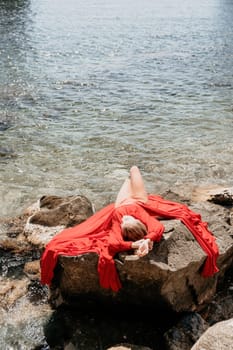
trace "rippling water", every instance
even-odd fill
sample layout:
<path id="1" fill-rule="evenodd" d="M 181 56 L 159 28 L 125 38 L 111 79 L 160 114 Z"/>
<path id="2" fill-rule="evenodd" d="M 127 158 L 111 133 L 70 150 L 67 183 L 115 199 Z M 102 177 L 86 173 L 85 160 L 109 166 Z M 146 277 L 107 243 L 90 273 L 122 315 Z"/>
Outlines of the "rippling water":
<path id="1" fill-rule="evenodd" d="M 233 2 L 229 0 L 166 0 L 162 1 L 156 0 L 30 0 L 0 1 L 0 178 L 0 216 L 13 215 L 21 212 L 23 208 L 45 194 L 67 195 L 82 192 L 100 206 L 113 199 L 130 166 L 136 164 L 140 167 L 150 191 L 159 193 L 175 183 L 219 183 L 232 185 L 233 119 Z"/>

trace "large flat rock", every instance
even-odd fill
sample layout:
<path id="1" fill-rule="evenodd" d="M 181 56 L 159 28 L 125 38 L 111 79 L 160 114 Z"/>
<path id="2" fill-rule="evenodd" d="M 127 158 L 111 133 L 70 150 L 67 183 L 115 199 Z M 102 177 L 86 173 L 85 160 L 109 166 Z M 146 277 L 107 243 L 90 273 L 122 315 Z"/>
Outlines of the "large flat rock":
<path id="1" fill-rule="evenodd" d="M 232 228 L 227 219 L 228 209 L 206 202 L 202 204 L 195 204 L 192 209 L 202 213 L 205 219 L 209 218 L 209 225 L 216 237 L 220 252 L 218 263 L 221 272 L 212 277 L 206 278 L 201 276 L 200 272 L 206 257 L 204 252 L 186 227 L 177 220 L 163 221 L 166 229 L 162 240 L 154 245 L 153 250 L 146 256 L 142 258 L 126 253 L 118 254 L 115 258 L 115 262 L 123 288 L 117 293 L 100 288 L 97 270 L 98 256 L 94 252 L 74 257 L 60 256 L 55 280 L 51 292 L 51 302 L 55 307 L 57 302 L 72 303 L 89 303 L 99 301 L 123 304 L 150 305 L 156 308 L 169 308 L 177 312 L 191 310 L 197 310 L 212 298 L 216 291 L 217 283 L 232 264 L 233 256 L 233 247 Z"/>

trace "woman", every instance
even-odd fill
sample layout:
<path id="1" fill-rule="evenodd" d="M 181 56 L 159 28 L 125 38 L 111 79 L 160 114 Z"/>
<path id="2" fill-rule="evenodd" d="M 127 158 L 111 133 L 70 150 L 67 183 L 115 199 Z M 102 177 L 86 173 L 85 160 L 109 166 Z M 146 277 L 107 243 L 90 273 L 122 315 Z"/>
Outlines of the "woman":
<path id="1" fill-rule="evenodd" d="M 148 195 L 146 191 L 143 179 L 137 166 L 133 166 L 130 170 L 129 178 L 125 180 L 118 194 L 114 205 L 115 209 L 112 216 L 112 225 L 110 234 L 118 238 L 118 240 L 130 241 L 129 245 L 124 245 L 125 249 L 136 249 L 135 253 L 141 257 L 147 254 L 153 247 L 153 241 L 158 241 L 161 239 L 164 229 L 160 222 L 156 220 L 154 216 L 149 215 L 145 209 L 140 204 L 145 204 L 148 200 Z M 115 248 L 113 243 L 111 249 Z"/>
<path id="2" fill-rule="evenodd" d="M 164 227 L 158 218 L 175 219 L 179 219 L 184 223 L 194 236 L 207 255 L 202 274 L 205 277 L 210 276 L 218 271 L 216 264 L 218 253 L 218 248 L 213 235 L 207 228 L 207 224 L 201 221 L 201 216 L 193 212 L 186 206 L 182 204 L 165 200 L 159 196 L 152 195 L 148 195 L 145 188 L 143 180 L 138 167 L 134 166 L 130 170 L 130 176 L 123 184 L 117 196 L 115 203 L 107 206 L 99 211 L 82 223 L 74 227 L 66 229 L 52 239 L 46 247 L 41 259 L 41 283 L 49 285 L 53 278 L 53 273 L 59 255 L 67 255 L 72 256 L 89 252 L 95 252 L 99 255 L 98 266 L 99 280 L 102 287 L 111 289 L 116 292 L 121 288 L 121 284 L 116 269 L 114 261 L 114 256 L 119 252 L 134 249 L 136 254 L 140 257 L 146 255 L 153 246 L 153 241 L 159 241 L 164 231 Z"/>

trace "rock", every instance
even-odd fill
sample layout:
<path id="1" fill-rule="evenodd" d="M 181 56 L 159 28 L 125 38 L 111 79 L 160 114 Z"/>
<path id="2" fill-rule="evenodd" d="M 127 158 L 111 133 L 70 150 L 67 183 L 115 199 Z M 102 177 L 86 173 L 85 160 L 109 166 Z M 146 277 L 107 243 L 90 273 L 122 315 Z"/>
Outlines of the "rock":
<path id="1" fill-rule="evenodd" d="M 0 307 L 5 309 L 9 309 L 12 305 L 16 303 L 18 299 L 19 299 L 26 294 L 29 281 L 25 278 L 21 280 L 14 280 L 6 279 L 1 277 L 0 280 L 1 284 L 0 285 Z"/>
<path id="2" fill-rule="evenodd" d="M 10 126 L 10 124 L 8 124 L 4 121 L 0 121 L 0 131 L 4 131 L 7 130 Z M 2 149 L 0 149 L 0 156 L 2 156 L 2 155 L 1 152 L 2 154 Z"/>
<path id="3" fill-rule="evenodd" d="M 230 319 L 225 321 L 224 321 L 216 323 L 216 324 L 209 328 L 207 330 L 194 345 L 191 349 L 192 350 L 227 350 L 232 349 L 233 339 L 233 318 Z"/>
<path id="4" fill-rule="evenodd" d="M 45 343 L 43 333 L 43 328 L 45 321 L 42 317 L 33 318 L 32 316 L 25 322 L 21 322 L 15 326 L 12 322 L 6 322 L 1 326 L 0 331 L 0 348 L 5 350 L 10 349 L 19 349 L 30 350 L 49 349 L 48 345 Z"/>
<path id="5" fill-rule="evenodd" d="M 13 149 L 10 148 L 0 147 L 0 157 L 5 157 L 7 158 L 16 157 L 16 155 Z M 1 130 L 1 123 L 0 125 L 0 132 Z M 4 127 L 3 124 L 2 127 Z"/>
<path id="6" fill-rule="evenodd" d="M 48 304 L 48 291 L 37 282 L 37 287 L 35 282 L 31 283 L 29 279 L 25 276 L 21 276 L 20 278 L 10 278 L 0 277 L 0 349 L 47 349 L 44 337 L 44 327 L 51 316 L 52 311 Z"/>
<path id="7" fill-rule="evenodd" d="M 233 294 L 231 290 L 231 293 L 227 294 L 226 291 L 220 300 L 220 298 L 214 298 L 210 303 L 208 306 L 208 310 L 206 318 L 209 324 L 213 324 L 220 321 L 227 319 L 233 316 Z"/>
<path id="8" fill-rule="evenodd" d="M 23 231 L 28 218 L 26 215 L 20 215 L 20 216 L 13 218 L 0 219 L 0 232 L 1 238 L 5 238 L 3 239 L 10 238 L 17 238 Z"/>
<path id="9" fill-rule="evenodd" d="M 125 309 L 117 308 L 94 308 L 90 309 L 83 305 L 83 311 L 79 308 L 75 308 L 63 305 L 54 311 L 52 318 L 45 328 L 45 337 L 51 349 L 78 349 L 83 350 L 102 349 L 106 350 L 112 347 L 124 347 L 137 350 L 164 349 L 161 333 L 161 319 L 163 316 L 162 314 L 158 325 L 156 322 L 154 313 L 148 313 L 149 309 L 143 311 L 139 308 L 130 308 Z"/>
<path id="10" fill-rule="evenodd" d="M 116 345 L 112 347 L 107 348 L 104 350 L 152 350 L 151 348 L 143 346 L 139 346 L 131 344 L 123 344 L 125 343 L 117 345 Z M 69 343 L 69 344 L 65 346 L 65 350 L 73 350 L 78 349 L 71 343 Z"/>
<path id="11" fill-rule="evenodd" d="M 57 196 L 44 196 L 25 210 L 23 214 L 14 218 L 0 220 L 0 248 L 17 253 L 22 253 L 28 250 L 31 251 L 38 249 L 42 251 L 46 243 L 52 239 L 52 237 L 58 233 L 66 227 L 78 224 L 85 220 L 93 214 L 93 204 L 84 196 L 78 195 L 76 196 L 61 197 Z"/>
<path id="12" fill-rule="evenodd" d="M 197 313 L 188 313 L 184 315 L 180 321 L 165 333 L 164 337 L 166 342 L 167 349 L 172 350 L 190 350 L 191 347 L 208 328 L 209 326 L 207 322 Z"/>
<path id="13" fill-rule="evenodd" d="M 53 226 L 63 226 L 68 227 L 76 225 L 80 223 L 93 214 L 93 207 L 91 202 L 84 196 L 78 195 L 80 196 L 69 196 L 64 198 L 56 196 L 44 196 L 40 198 L 39 205 L 39 210 L 29 218 L 29 223 L 42 225 L 50 227 Z"/>
<path id="14" fill-rule="evenodd" d="M 202 317 L 211 325 L 212 325 L 223 320 L 230 319 L 233 315 L 233 265 L 227 272 L 224 277 L 219 284 L 216 293 L 209 304 L 206 305 L 206 306 L 201 312 Z"/>
<path id="15" fill-rule="evenodd" d="M 57 196 L 44 196 L 33 206 L 26 210 L 26 213 L 33 213 L 29 217 L 25 225 L 23 233 L 27 238 L 27 242 L 42 249 L 52 238 L 55 235 L 67 227 L 73 226 L 80 223 L 93 214 L 93 207 L 91 202 L 85 197 L 80 195 L 78 196 L 59 197 Z"/>
<path id="16" fill-rule="evenodd" d="M 190 345 L 204 332 L 206 324 L 204 318 L 210 324 L 218 320 L 232 316 L 232 290 L 220 300 L 215 293 L 222 280 L 232 268 L 233 253 L 232 210 L 231 205 L 222 206 L 209 201 L 206 193 L 205 199 L 198 200 L 191 196 L 196 190 L 167 191 L 167 199 L 186 203 L 194 210 L 201 213 L 203 219 L 208 222 L 211 230 L 215 235 L 220 248 L 218 263 L 221 270 L 216 276 L 206 279 L 201 277 L 199 271 L 205 259 L 204 253 L 188 230 L 177 220 L 164 221 L 166 231 L 163 238 L 148 255 L 141 259 L 127 253 L 117 255 L 115 261 L 124 288 L 117 294 L 100 288 L 97 271 L 98 255 L 93 253 L 72 257 L 61 256 L 56 270 L 54 282 L 50 290 L 50 305 L 57 308 L 48 322 L 44 323 L 52 313 L 47 304 L 47 296 L 48 288 L 40 285 L 39 280 L 40 274 L 39 257 L 44 246 L 55 234 L 65 227 L 86 219 L 94 212 L 88 199 L 84 199 L 81 220 L 78 202 L 72 204 L 72 196 L 65 198 L 53 196 L 44 196 L 17 218 L 0 220 L 0 267 L 4 276 L 13 276 L 19 264 L 24 275 L 18 283 L 5 277 L 1 277 L 0 298 L 0 321 L 1 325 L 0 344 L 2 340 L 11 347 L 14 341 L 13 333 L 19 339 L 19 331 L 23 337 L 18 347 L 28 344 L 30 349 L 38 343 L 46 345 L 41 330 L 49 324 L 54 328 L 54 339 L 59 343 L 55 314 L 60 304 L 71 306 L 80 304 L 84 309 L 84 319 L 78 319 L 76 324 L 72 318 L 66 329 L 61 324 L 61 332 L 65 340 L 65 349 L 76 349 L 80 344 L 80 349 L 94 348 L 100 345 L 106 350 L 121 348 L 143 349 L 156 347 L 161 348 L 157 340 L 162 342 L 160 334 L 154 335 L 160 328 L 163 314 L 167 322 L 171 322 L 172 314 L 164 311 L 174 311 L 179 313 L 185 311 L 198 311 L 202 316 L 191 312 L 188 317 L 175 324 L 169 335 L 174 336 L 174 342 L 167 338 L 168 348 L 179 344 L 177 336 Z M 93 320 L 93 312 L 89 316 L 87 311 L 94 304 L 109 306 L 120 305 L 125 312 L 116 318 L 108 308 L 109 318 L 105 323 L 101 323 L 102 315 Z M 148 320 L 148 314 L 144 319 L 140 310 L 146 306 L 152 316 L 160 320 L 158 326 Z M 20 330 L 7 324 L 8 306 L 11 311 L 11 322 L 19 323 Z M 135 314 L 131 319 L 126 321 L 131 303 L 132 309 L 136 305 Z M 58 318 L 66 323 L 69 316 L 64 315 L 63 309 Z M 37 339 L 32 339 L 31 334 L 36 334 L 35 330 L 39 331 Z M 77 316 L 77 311 L 71 307 L 75 316 Z M 159 309 L 160 313 L 155 313 L 154 307 Z M 38 328 L 38 320 L 41 320 L 41 328 Z M 130 344 L 144 344 L 144 346 L 138 346 Z M 61 207 L 67 212 L 64 216 Z M 73 211 L 70 216 L 69 207 Z"/>
<path id="17" fill-rule="evenodd" d="M 36 261 L 32 261 L 25 263 L 24 268 L 24 272 L 28 277 L 31 280 L 40 280 L 40 260 L 34 260 Z"/>
<path id="18" fill-rule="evenodd" d="M 117 294 L 99 287 L 97 271 L 98 256 L 94 253 L 85 254 L 74 257 L 60 256 L 56 277 L 51 293 L 51 305 L 55 307 L 62 302 L 66 303 L 83 302 L 90 303 L 90 299 L 120 304 L 127 303 L 149 305 L 160 308 L 169 308 L 176 312 L 200 310 L 205 303 L 210 301 L 215 294 L 218 281 L 232 264 L 233 256 L 233 240 L 231 236 L 231 227 L 227 221 L 228 209 L 206 202 L 202 204 L 197 204 L 192 208 L 199 209 L 198 212 L 203 212 L 205 218 L 209 218 L 210 225 L 217 239 L 220 251 L 218 263 L 221 272 L 212 277 L 204 278 L 199 273 L 206 256 L 192 235 L 183 224 L 176 220 L 163 221 L 165 228 L 164 238 L 159 243 L 155 244 L 153 250 L 146 256 L 140 259 L 128 253 L 119 253 L 115 260 L 116 265 L 123 287 Z"/>
<path id="19" fill-rule="evenodd" d="M 233 188 L 225 190 L 221 193 L 219 194 L 215 194 L 210 197 L 209 201 L 213 202 L 214 203 L 228 206 L 233 205 Z"/>
<path id="20" fill-rule="evenodd" d="M 130 344 L 123 344 L 125 343 L 117 345 L 116 345 L 112 347 L 105 349 L 108 350 L 151 350 L 151 348 L 143 346 L 139 346 Z"/>
<path id="21" fill-rule="evenodd" d="M 94 253 L 85 254 L 74 257 L 60 256 L 55 280 L 51 288 L 50 299 L 52 307 L 56 307 L 61 303 L 69 303 L 78 300 L 101 300 L 113 303 L 125 303 L 153 305 L 155 307 L 171 309 L 176 312 L 199 310 L 205 303 L 210 301 L 216 291 L 218 281 L 232 264 L 233 256 L 233 242 L 231 220 L 230 222 L 231 208 L 221 206 L 205 201 L 197 202 L 193 201 L 190 205 L 191 209 L 201 213 L 203 220 L 208 222 L 211 230 L 216 236 L 220 251 L 218 262 L 220 273 L 210 278 L 201 278 L 200 271 L 206 256 L 192 235 L 183 224 L 176 220 L 163 221 L 166 229 L 162 240 L 154 245 L 154 249 L 146 256 L 140 259 L 128 253 L 119 253 L 115 260 L 116 265 L 123 287 L 117 294 L 100 287 L 97 270 L 98 256 Z M 84 220 L 93 213 L 91 202 L 83 196 L 70 196 L 66 198 L 55 196 L 43 196 L 37 203 L 24 212 L 22 216 L 1 226 L 3 231 L 5 230 L 5 238 L 0 244 L 5 251 L 9 251 L 13 254 L 24 254 L 27 250 L 32 252 L 25 262 L 38 259 L 33 251 L 41 252 L 48 241 L 65 227 L 77 222 Z M 25 265 L 24 272 L 32 280 L 38 280 L 39 273 L 38 266 L 34 271 L 30 271 L 30 265 Z M 169 190 L 167 194 L 171 200 L 179 201 L 179 195 Z"/>
<path id="22" fill-rule="evenodd" d="M 51 227 L 45 226 L 39 224 L 35 224 L 28 221 L 25 226 L 23 233 L 24 237 L 26 237 L 26 239 L 27 243 L 35 247 L 38 247 L 38 249 L 43 250 L 44 246 L 57 234 L 62 231 L 65 227 L 64 225 L 60 225 Z"/>
<path id="23" fill-rule="evenodd" d="M 56 234 L 72 223 L 79 223 L 84 220 L 93 213 L 91 203 L 85 196 L 70 196 L 66 198 L 55 196 L 44 196 L 29 208 L 21 215 L 15 218 L 3 219 L 0 220 L 0 271 L 4 277 L 27 276 L 27 281 L 40 281 L 40 264 L 39 259 L 46 243 Z M 9 287 L 9 291 L 14 292 L 11 294 L 12 298 L 18 289 L 25 293 L 25 288 L 18 288 L 9 282 L 3 284 L 4 288 Z M 0 290 L 0 300 L 7 305 L 11 302 L 8 298 L 8 293 Z M 57 225 L 62 222 L 64 225 Z M 61 207 L 63 211 L 61 215 Z M 58 223 L 55 222 L 57 219 Z"/>
<path id="24" fill-rule="evenodd" d="M 200 202 L 201 201 L 208 201 L 213 202 L 213 203 L 222 205 L 231 206 L 233 205 L 233 187 L 226 187 L 215 185 L 210 185 L 208 186 L 204 186 L 196 187 L 193 191 L 192 196 L 192 200 Z"/>
<path id="25" fill-rule="evenodd" d="M 205 300 L 209 299 L 213 295 L 215 291 L 217 281 L 216 277 L 206 279 L 200 276 L 199 270 L 204 261 L 205 257 L 203 252 L 186 228 L 178 222 L 173 222 L 174 226 L 172 234 L 168 233 L 164 240 L 154 246 L 153 251 L 143 258 L 140 259 L 134 255 L 129 255 L 126 253 L 121 253 L 115 261 L 117 268 L 123 287 L 118 293 L 114 293 L 99 286 L 97 270 L 98 256 L 94 253 L 85 254 L 74 257 L 60 256 L 57 275 L 57 286 L 60 291 L 60 300 L 68 303 L 75 300 L 79 301 L 85 299 L 87 303 L 90 298 L 95 299 L 104 300 L 114 303 L 132 303 L 138 305 L 150 305 L 162 307 L 169 307 L 176 311 L 190 310 L 194 309 Z M 52 302 L 54 292 L 52 290 L 50 302 Z"/>

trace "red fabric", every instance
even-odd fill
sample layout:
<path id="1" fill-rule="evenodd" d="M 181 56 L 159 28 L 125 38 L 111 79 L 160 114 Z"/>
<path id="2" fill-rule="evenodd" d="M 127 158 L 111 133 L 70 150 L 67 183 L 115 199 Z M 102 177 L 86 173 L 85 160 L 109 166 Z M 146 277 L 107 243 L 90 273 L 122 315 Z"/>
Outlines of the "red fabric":
<path id="1" fill-rule="evenodd" d="M 148 234 L 146 237 L 154 241 L 159 241 L 164 231 L 164 225 L 155 217 L 160 217 L 168 219 L 180 219 L 186 226 L 194 236 L 207 255 L 202 274 L 205 278 L 219 271 L 216 265 L 217 258 L 219 253 L 215 238 L 207 227 L 207 223 L 201 221 L 201 216 L 182 204 L 165 200 L 159 196 L 149 195 L 147 203 L 138 202 L 134 204 L 123 205 L 117 208 L 112 203 L 93 215 L 84 222 L 74 227 L 66 229 L 54 237 L 47 245 L 41 259 L 41 283 L 50 285 L 53 277 L 53 273 L 59 255 L 73 256 L 89 252 L 96 252 L 99 256 L 98 269 L 100 284 L 102 287 L 107 288 L 117 291 L 122 287 L 119 279 L 113 258 L 116 253 L 122 251 L 130 250 L 132 242 L 127 242 L 123 240 L 121 233 L 121 220 L 123 215 L 131 215 L 140 220 L 147 226 Z"/>

